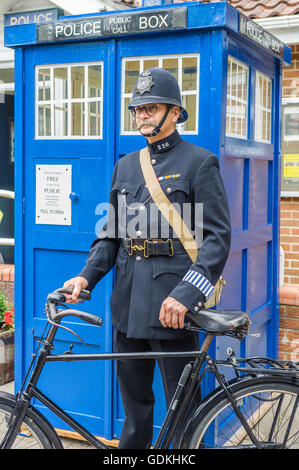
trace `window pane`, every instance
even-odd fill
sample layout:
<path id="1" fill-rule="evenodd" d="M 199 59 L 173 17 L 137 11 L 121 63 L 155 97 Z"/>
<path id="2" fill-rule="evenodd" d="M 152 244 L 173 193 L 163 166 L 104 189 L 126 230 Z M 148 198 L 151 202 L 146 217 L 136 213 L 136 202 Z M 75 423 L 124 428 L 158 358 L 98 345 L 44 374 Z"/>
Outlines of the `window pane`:
<path id="1" fill-rule="evenodd" d="M 88 103 L 88 135 L 93 136 L 99 136 L 100 134 L 101 125 L 100 118 L 100 102 L 91 102 L 93 103 Z"/>
<path id="2" fill-rule="evenodd" d="M 51 112 L 50 105 L 39 105 L 38 110 L 38 132 L 39 136 L 50 136 L 51 134 Z"/>
<path id="3" fill-rule="evenodd" d="M 38 100 L 41 101 L 50 100 L 50 70 L 48 69 L 40 69 L 38 73 Z"/>
<path id="4" fill-rule="evenodd" d="M 83 101 L 78 103 L 73 103 L 71 104 L 72 108 L 72 135 L 77 136 L 83 136 L 85 133 L 85 128 L 84 109 L 84 105 Z"/>
<path id="5" fill-rule="evenodd" d="M 283 132 L 282 137 L 282 154 L 283 158 L 282 169 L 282 191 L 295 192 L 297 197 L 299 193 L 299 120 L 299 103 L 295 103 L 293 104 L 289 103 L 283 106 L 283 124 L 282 128 Z"/>
<path id="6" fill-rule="evenodd" d="M 68 134 L 68 107 L 67 103 L 63 103 L 61 104 L 55 104 L 54 107 L 54 135 L 57 136 L 67 136 Z"/>
<path id="7" fill-rule="evenodd" d="M 174 58 L 170 58 L 172 59 L 164 59 L 162 63 L 163 64 L 162 67 L 171 72 L 178 81 L 178 59 Z"/>
<path id="8" fill-rule="evenodd" d="M 182 101 L 182 102 L 188 113 L 188 118 L 186 122 L 185 120 L 184 126 L 184 130 L 189 131 L 194 131 L 196 128 L 196 96 L 195 94 L 193 95 L 184 95 Z"/>
<path id="9" fill-rule="evenodd" d="M 139 61 L 128 61 L 126 62 L 125 71 L 125 93 L 133 93 L 135 83 L 139 75 L 139 71 L 140 63 Z"/>
<path id="10" fill-rule="evenodd" d="M 227 95 L 226 120 L 226 133 L 232 136 L 243 138 L 247 138 L 248 98 L 248 68 L 244 65 L 236 60 L 229 58 L 228 63 Z"/>
<path id="11" fill-rule="evenodd" d="M 157 60 L 144 60 L 143 66 L 144 70 L 149 69 L 147 68 L 152 68 L 160 66 L 159 65 L 159 61 Z"/>
<path id="12" fill-rule="evenodd" d="M 100 97 L 101 95 L 101 86 L 102 88 L 101 79 L 101 66 L 99 65 L 88 66 L 88 91 L 89 89 L 88 97 Z"/>
<path id="13" fill-rule="evenodd" d="M 193 58 L 183 58 L 182 61 L 182 91 L 195 90 L 196 90 L 197 86 L 197 58 L 191 57 Z"/>
<path id="14" fill-rule="evenodd" d="M 59 100 L 66 99 L 68 98 L 67 73 L 67 68 L 63 68 L 58 67 L 60 68 L 54 68 L 53 72 L 54 88 L 54 100 Z"/>
<path id="15" fill-rule="evenodd" d="M 14 68 L 8 68 L 6 69 L 0 69 L 0 79 L 1 83 L 13 83 L 14 81 Z"/>
<path id="16" fill-rule="evenodd" d="M 129 102 L 130 102 L 130 98 L 125 98 L 124 103 L 124 131 L 137 131 L 135 120 L 132 115 L 128 108 Z"/>
<path id="17" fill-rule="evenodd" d="M 71 67 L 71 86 L 72 94 L 71 98 L 77 99 L 84 98 L 84 88 L 85 80 L 84 67 L 80 66 L 75 66 L 77 67 Z"/>

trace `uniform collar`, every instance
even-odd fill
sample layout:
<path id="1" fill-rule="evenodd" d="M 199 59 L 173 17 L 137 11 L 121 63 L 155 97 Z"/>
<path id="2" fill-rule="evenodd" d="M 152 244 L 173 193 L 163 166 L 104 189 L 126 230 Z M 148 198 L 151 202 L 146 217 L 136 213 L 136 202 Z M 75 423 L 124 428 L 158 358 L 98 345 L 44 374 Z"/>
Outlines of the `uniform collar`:
<path id="1" fill-rule="evenodd" d="M 176 131 L 175 132 L 165 138 L 150 144 L 148 142 L 148 146 L 150 153 L 154 153 L 157 154 L 165 152 L 169 150 L 178 144 L 182 139 L 176 129 Z"/>

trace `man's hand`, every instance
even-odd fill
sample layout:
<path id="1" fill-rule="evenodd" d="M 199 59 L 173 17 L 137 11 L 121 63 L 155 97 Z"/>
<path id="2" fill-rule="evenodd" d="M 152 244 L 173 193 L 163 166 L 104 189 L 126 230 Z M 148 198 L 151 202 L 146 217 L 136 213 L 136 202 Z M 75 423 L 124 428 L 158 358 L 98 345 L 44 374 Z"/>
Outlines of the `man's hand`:
<path id="1" fill-rule="evenodd" d="M 184 320 L 185 314 L 189 309 L 184 305 L 175 299 L 171 297 L 167 297 L 163 302 L 160 310 L 159 319 L 164 327 L 171 327 L 175 329 L 184 327 Z"/>
<path id="2" fill-rule="evenodd" d="M 69 280 L 64 283 L 63 287 L 69 287 L 67 288 L 73 287 L 73 291 L 72 294 L 63 294 L 66 298 L 66 303 L 76 304 L 82 301 L 81 299 L 77 299 L 82 289 L 86 289 L 88 285 L 88 281 L 83 277 L 82 276 L 78 276 Z"/>

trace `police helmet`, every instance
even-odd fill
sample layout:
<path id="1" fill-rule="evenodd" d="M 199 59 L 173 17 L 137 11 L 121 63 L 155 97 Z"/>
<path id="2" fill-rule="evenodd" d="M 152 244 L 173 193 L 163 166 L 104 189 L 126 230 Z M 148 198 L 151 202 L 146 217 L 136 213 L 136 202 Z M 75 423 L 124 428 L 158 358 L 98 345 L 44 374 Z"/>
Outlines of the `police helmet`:
<path id="1" fill-rule="evenodd" d="M 165 69 L 156 67 L 147 69 L 140 74 L 136 82 L 131 101 L 128 107 L 130 109 L 135 107 L 153 103 L 161 103 L 178 106 L 181 108 L 181 113 L 177 122 L 181 123 L 187 120 L 188 114 L 182 105 L 181 100 L 181 92 L 177 81 L 170 71 Z"/>

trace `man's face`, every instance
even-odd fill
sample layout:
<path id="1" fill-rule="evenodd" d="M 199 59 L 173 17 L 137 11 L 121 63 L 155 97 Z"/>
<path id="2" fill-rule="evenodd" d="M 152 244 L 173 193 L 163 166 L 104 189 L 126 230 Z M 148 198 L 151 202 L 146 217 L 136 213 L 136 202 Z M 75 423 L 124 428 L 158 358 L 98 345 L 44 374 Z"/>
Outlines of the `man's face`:
<path id="1" fill-rule="evenodd" d="M 140 106 L 134 108 L 134 112 L 135 116 L 137 129 L 139 130 L 142 135 L 147 135 L 151 133 L 159 124 L 167 110 L 167 105 L 160 103 L 154 103 L 146 105 Z M 180 108 L 177 106 L 172 107 L 167 118 L 162 127 L 163 134 L 168 134 L 173 132 L 175 125 L 177 119 L 179 115 L 179 111 L 176 113 L 174 113 L 175 108 Z"/>

